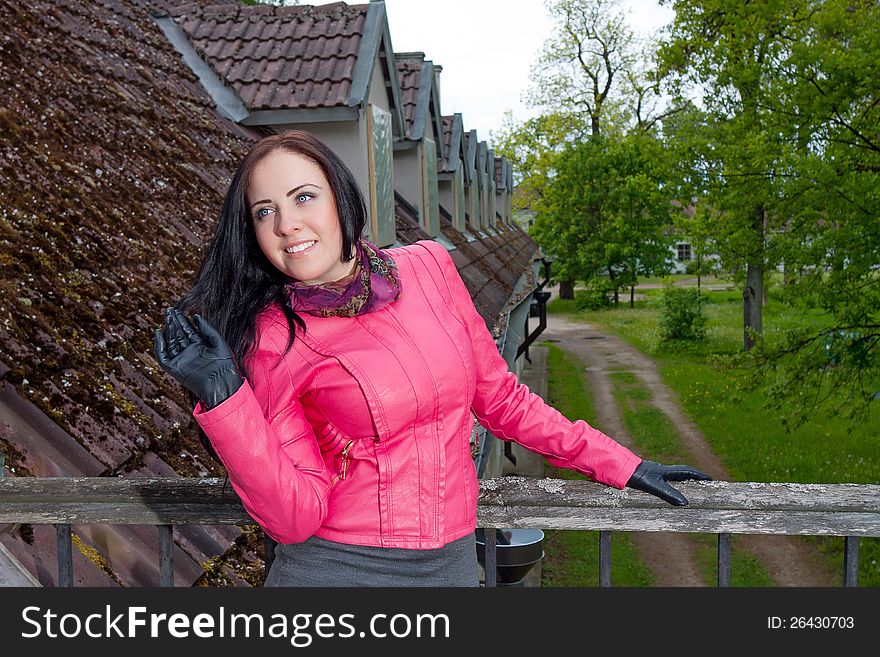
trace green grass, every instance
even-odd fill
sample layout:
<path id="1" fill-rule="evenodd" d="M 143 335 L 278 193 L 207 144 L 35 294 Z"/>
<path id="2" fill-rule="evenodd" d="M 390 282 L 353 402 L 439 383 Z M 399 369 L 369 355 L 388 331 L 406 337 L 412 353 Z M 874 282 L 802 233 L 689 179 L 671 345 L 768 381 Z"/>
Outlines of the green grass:
<path id="1" fill-rule="evenodd" d="M 651 404 L 651 393 L 632 372 L 611 372 L 610 377 L 614 386 L 614 398 L 622 414 L 627 431 L 636 443 L 638 452 L 644 457 L 664 463 L 693 463 L 692 455 L 682 444 L 678 433 L 666 414 Z M 773 586 L 772 578 L 758 559 L 746 552 L 733 550 L 731 557 L 731 586 L 752 587 Z M 717 534 L 692 534 L 688 537 L 697 545 L 696 557 L 704 583 L 708 586 L 714 586 L 717 582 Z"/>
<path id="2" fill-rule="evenodd" d="M 547 347 L 548 395 L 551 404 L 568 418 L 572 420 L 581 419 L 592 425 L 596 423 L 596 414 L 590 387 L 584 374 L 584 364 L 575 356 L 548 342 L 542 342 L 542 346 Z"/>
<path id="3" fill-rule="evenodd" d="M 597 587 L 599 582 L 599 532 L 575 530 L 568 531 L 547 530 L 545 535 L 541 585 L 545 587 Z M 578 358 L 549 343 L 543 343 L 548 349 L 547 359 L 548 377 L 548 402 L 571 420 L 582 419 L 594 425 L 596 414 L 589 386 L 584 375 L 584 365 Z M 652 586 L 654 578 L 625 533 L 612 533 L 612 581 L 615 586 Z M 568 470 L 554 468 L 548 465 L 545 469 L 546 476 L 555 478 L 586 479 L 582 475 Z"/>
<path id="4" fill-rule="evenodd" d="M 730 587 L 774 587 L 775 583 L 760 561 L 756 558 L 742 549 L 737 549 L 738 536 L 733 535 L 731 544 Z M 697 563 L 704 581 L 709 586 L 717 586 L 717 534 L 694 534 L 692 536 L 697 545 L 696 556 Z"/>
<path id="5" fill-rule="evenodd" d="M 610 377 L 614 386 L 614 397 L 623 418 L 627 431 L 636 443 L 639 454 L 645 458 L 666 463 L 678 463 L 693 461 L 682 445 L 677 432 L 665 414 L 650 403 L 651 395 L 649 390 L 641 384 L 632 372 L 611 372 Z"/>
<path id="6" fill-rule="evenodd" d="M 587 313 L 577 313 L 573 301 L 553 300 L 548 307 L 548 312 L 570 315 L 575 319 L 589 322 L 617 335 L 657 361 L 664 380 L 677 395 L 685 411 L 701 430 L 735 480 L 744 481 L 819 483 L 877 483 L 880 468 L 880 405 L 875 405 L 868 421 L 855 426 L 845 419 L 819 412 L 807 423 L 795 430 L 787 431 L 779 416 L 790 414 L 789 409 L 774 410 L 768 407 L 762 390 L 747 390 L 737 384 L 741 373 L 713 363 L 713 357 L 738 353 L 742 348 L 742 302 L 738 291 L 704 292 L 704 310 L 708 318 L 708 335 L 704 343 L 664 345 L 658 339 L 660 291 L 650 291 L 648 298 L 630 309 L 622 304 L 618 309 Z M 817 311 L 789 306 L 779 302 L 779 293 L 772 288 L 764 313 L 765 335 L 771 339 L 787 328 L 804 327 L 823 328 L 829 321 Z M 880 586 L 880 539 L 862 539 L 859 578 L 862 586 Z M 833 568 L 842 573 L 842 538 L 812 538 L 828 556 Z"/>
<path id="7" fill-rule="evenodd" d="M 641 277 L 637 280 L 639 285 L 654 284 L 665 284 L 670 281 L 677 281 L 686 279 L 695 278 L 695 275 L 684 273 L 686 274 L 671 274 L 666 276 L 654 277 Z"/>

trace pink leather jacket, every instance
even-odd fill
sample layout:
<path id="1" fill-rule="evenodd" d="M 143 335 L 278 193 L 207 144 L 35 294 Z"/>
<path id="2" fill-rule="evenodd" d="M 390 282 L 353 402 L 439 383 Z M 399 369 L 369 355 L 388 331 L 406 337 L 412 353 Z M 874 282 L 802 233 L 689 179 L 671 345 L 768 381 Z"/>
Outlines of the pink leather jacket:
<path id="1" fill-rule="evenodd" d="M 374 546 L 423 549 L 440 547 L 475 530 L 478 483 L 469 444 L 475 417 L 498 438 L 516 441 L 556 465 L 576 470 L 600 482 L 622 489 L 642 459 L 583 421 L 571 422 L 533 393 L 509 371 L 446 250 L 434 241 L 424 241 L 389 251 L 399 268 L 402 290 L 399 300 L 375 312 L 352 318 L 304 316 L 308 330 L 298 333 L 292 349 L 283 356 L 289 330 L 278 306 L 262 313 L 258 326 L 258 349 L 250 364 L 251 378 L 230 398 L 209 411 L 197 406 L 194 413 L 228 470 L 230 481 L 250 515 L 279 543 L 301 542 L 314 534 L 338 542 Z"/>

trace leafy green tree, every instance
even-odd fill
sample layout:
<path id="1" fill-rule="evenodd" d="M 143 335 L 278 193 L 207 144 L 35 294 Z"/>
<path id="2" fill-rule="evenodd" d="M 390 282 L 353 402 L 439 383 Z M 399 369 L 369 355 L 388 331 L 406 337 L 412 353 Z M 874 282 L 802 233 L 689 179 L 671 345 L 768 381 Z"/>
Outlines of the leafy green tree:
<path id="1" fill-rule="evenodd" d="M 633 304 L 633 290 L 639 275 L 648 275 L 666 271 L 669 245 L 663 230 L 671 224 L 672 200 L 669 195 L 671 188 L 664 184 L 667 174 L 662 145 L 652 134 L 637 131 L 621 136 L 594 136 L 571 146 L 558 157 L 556 174 L 549 185 L 544 203 L 533 227 L 533 235 L 548 254 L 555 257 L 561 271 L 558 275 L 586 281 L 594 287 L 602 277 L 602 285 L 618 299 L 619 291 L 629 287 Z"/>
<path id="2" fill-rule="evenodd" d="M 706 120 L 706 114 L 690 101 L 684 101 L 677 105 L 678 112 L 662 120 L 662 137 L 666 156 L 670 163 L 668 184 L 675 192 L 671 195 L 675 198 L 673 214 L 675 229 L 691 246 L 694 259 L 692 266 L 697 277 L 697 290 L 699 299 L 702 275 L 717 268 L 716 258 L 719 250 L 715 238 L 715 228 L 717 221 L 712 207 L 704 201 L 707 193 L 709 178 L 706 168 L 706 160 L 702 157 L 698 133 L 702 130 Z"/>
<path id="3" fill-rule="evenodd" d="M 706 209 L 702 216 L 715 224 L 712 238 L 727 267 L 744 272 L 744 346 L 751 352 L 742 361 L 761 368 L 753 379 L 770 381 L 772 397 L 779 407 L 795 399 L 793 423 L 805 421 L 818 405 L 828 404 L 836 411 L 864 417 L 880 389 L 880 98 L 878 61 L 880 4 L 857 0 L 795 0 L 785 3 L 745 3 L 722 0 L 674 0 L 675 21 L 661 54 L 681 93 L 699 96 L 704 110 L 702 120 L 678 127 L 692 151 L 692 177 L 702 188 L 697 205 Z M 785 269 L 785 299 L 805 309 L 825 311 L 811 328 L 760 337 L 761 319 L 758 312 L 764 271 L 781 263 Z"/>
<path id="4" fill-rule="evenodd" d="M 546 207 L 546 192 L 556 172 L 556 165 L 562 149 L 578 138 L 620 137 L 635 126 L 647 131 L 659 120 L 656 113 L 658 88 L 646 62 L 652 61 L 629 27 L 619 0 L 547 0 L 546 6 L 556 25 L 554 33 L 546 42 L 532 73 L 533 85 L 527 97 L 533 105 L 547 109 L 544 120 L 550 120 L 558 126 L 561 117 L 566 127 L 566 139 L 556 139 L 552 145 L 531 142 L 528 136 L 534 126 L 525 125 L 519 143 L 528 145 L 538 155 L 532 159 L 540 162 L 540 169 L 531 171 L 523 188 L 524 203 L 538 201 L 531 207 L 543 218 L 544 230 L 538 232 L 546 236 L 553 232 L 548 223 L 561 216 Z M 584 268 L 573 259 L 580 244 L 564 246 L 555 238 L 553 249 L 556 253 L 555 276 L 560 282 L 560 297 L 573 299 L 574 273 Z M 582 232 L 575 227 L 562 223 L 555 229 L 558 236 Z M 601 221 L 598 207 L 580 209 L 594 217 L 593 224 Z M 627 257 L 609 255 L 609 259 Z M 619 289 L 615 283 L 612 288 L 615 292 Z"/>
<path id="5" fill-rule="evenodd" d="M 513 199 L 513 209 L 531 209 L 538 212 L 544 200 L 548 186 L 554 174 L 558 157 L 568 145 L 583 139 L 586 135 L 583 123 L 575 116 L 558 112 L 543 114 L 520 123 L 515 122 L 511 112 L 506 112 L 500 131 L 490 133 L 489 139 L 496 155 L 507 157 L 511 164 L 514 174 L 515 193 Z"/>
<path id="6" fill-rule="evenodd" d="M 726 267 L 744 274 L 743 299 L 744 327 L 744 350 L 751 349 L 763 329 L 764 274 L 778 263 L 775 252 L 768 248 L 768 233 L 778 231 L 785 220 L 778 202 L 780 182 L 788 175 L 787 160 L 790 143 L 774 129 L 775 119 L 768 107 L 778 84 L 782 64 L 790 54 L 792 44 L 804 37 L 814 3 L 804 0 L 781 3 L 770 2 L 744 3 L 739 0 L 672 0 L 675 15 L 668 38 L 659 51 L 665 72 L 671 73 L 679 95 L 700 90 L 707 117 L 697 134 L 698 166 L 704 172 L 707 189 L 703 201 L 711 205 L 715 215 L 715 242 Z"/>
<path id="7" fill-rule="evenodd" d="M 826 320 L 822 328 L 789 332 L 780 340 L 765 344 L 755 358 L 769 377 L 777 406 L 791 400 L 793 390 L 810 402 L 797 404 L 790 421 L 796 425 L 808 419 L 817 404 L 847 416 L 864 419 L 880 401 L 880 84 L 880 63 L 876 54 L 880 51 L 880 5 L 869 1 L 825 0 L 814 5 L 804 37 L 792 46 L 779 84 L 768 105 L 776 119 L 775 131 L 786 135 L 793 146 L 780 196 L 784 200 L 787 219 L 782 255 L 786 268 L 786 297 L 799 305 L 824 311 Z"/>

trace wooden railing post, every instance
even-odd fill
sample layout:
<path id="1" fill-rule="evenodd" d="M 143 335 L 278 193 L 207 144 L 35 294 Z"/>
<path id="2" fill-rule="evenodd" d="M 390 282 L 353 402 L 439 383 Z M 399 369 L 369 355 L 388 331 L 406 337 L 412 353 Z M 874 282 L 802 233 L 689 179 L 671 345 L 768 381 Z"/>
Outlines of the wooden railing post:
<path id="1" fill-rule="evenodd" d="M 268 535 L 264 533 L 263 541 L 264 553 L 264 581 L 268 575 L 275 558 L 275 550 L 278 543 Z"/>

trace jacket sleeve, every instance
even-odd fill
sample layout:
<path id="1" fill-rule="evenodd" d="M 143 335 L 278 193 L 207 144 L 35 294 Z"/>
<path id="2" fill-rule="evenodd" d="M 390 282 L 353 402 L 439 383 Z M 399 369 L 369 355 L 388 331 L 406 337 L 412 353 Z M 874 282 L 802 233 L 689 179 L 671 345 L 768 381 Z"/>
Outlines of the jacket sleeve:
<path id="1" fill-rule="evenodd" d="M 194 416 L 204 431 L 227 470 L 231 484 L 240 497 L 246 510 L 271 538 L 281 543 L 293 543 L 305 541 L 322 525 L 327 513 L 331 477 L 322 458 L 314 433 L 291 386 L 284 386 L 277 397 L 273 393 L 273 377 L 278 375 L 276 370 L 270 373 L 265 354 L 257 353 L 253 360 L 251 380 L 244 383 L 231 397 L 208 411 L 200 404 L 194 411 Z M 277 364 L 278 371 L 287 368 L 286 362 Z"/>
<path id="2" fill-rule="evenodd" d="M 480 423 L 494 435 L 505 440 L 517 442 L 529 450 L 542 455 L 554 466 L 575 470 L 599 482 L 622 489 L 642 459 L 628 449 L 582 420 L 570 421 L 518 380 L 502 357 L 484 321 L 478 312 L 449 254 L 441 244 L 425 241 L 423 243 L 437 260 L 454 303 L 455 309 L 471 339 L 476 376 L 476 384 L 472 408 Z"/>

